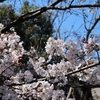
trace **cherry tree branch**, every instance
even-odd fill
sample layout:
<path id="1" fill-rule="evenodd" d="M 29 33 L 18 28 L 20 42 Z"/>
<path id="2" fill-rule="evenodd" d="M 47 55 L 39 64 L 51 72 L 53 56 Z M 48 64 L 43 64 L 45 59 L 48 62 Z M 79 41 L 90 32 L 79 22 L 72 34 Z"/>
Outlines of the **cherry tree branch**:
<path id="1" fill-rule="evenodd" d="M 46 12 L 46 11 L 51 9 L 52 10 L 67 10 L 73 8 L 81 8 L 94 7 L 100 7 L 100 4 L 94 4 L 90 5 L 92 4 L 82 5 L 72 5 L 73 0 L 72 1 L 69 5 L 70 6 L 62 7 L 57 7 L 56 5 L 64 0 L 56 0 L 55 2 L 48 6 L 40 8 L 34 11 L 29 12 L 25 14 L 24 14 L 9 24 L 5 27 L 3 27 L 5 28 L 1 30 L 1 33 L 5 33 L 7 31 L 12 27 L 14 27 L 14 26 L 24 22 L 25 21 L 26 21 L 32 18 L 36 18 L 36 17 L 44 12 Z M 95 23 L 96 25 L 98 21 L 96 21 Z M 90 30 L 89 34 L 91 32 Z"/>
<path id="2" fill-rule="evenodd" d="M 100 20 L 100 16 L 96 19 L 95 20 L 95 21 L 93 25 L 92 25 L 90 29 L 87 30 L 86 41 L 87 42 L 90 34 L 94 28 Z"/>
<path id="3" fill-rule="evenodd" d="M 48 7 L 48 9 L 61 10 L 67 10 L 73 8 L 87 8 L 96 7 L 100 7 L 100 4 L 87 4 L 83 5 L 71 5 L 64 7 L 56 7 L 58 6 L 54 7 L 52 6 Z"/>
<path id="4" fill-rule="evenodd" d="M 77 70 L 69 72 L 66 76 L 74 74 L 80 72 L 89 68 L 95 67 L 99 65 L 100 65 L 100 62 L 98 62 L 98 63 L 86 66 Z"/>
<path id="5" fill-rule="evenodd" d="M 34 11 L 29 12 L 25 14 L 24 14 L 9 24 L 5 27 L 3 27 L 5 28 L 1 30 L 1 33 L 5 33 L 7 31 L 12 27 L 14 27 L 14 26 L 24 22 L 25 21 L 26 21 L 32 18 L 36 18 L 36 17 L 44 12 L 46 12 L 48 9 L 48 7 L 43 7 Z M 57 0 L 50 5 L 50 6 L 54 6 L 61 2 L 62 1 L 64 0 Z"/>
<path id="6" fill-rule="evenodd" d="M 73 71 L 69 72 L 66 76 L 67 76 L 80 72 L 89 68 L 95 67 L 99 65 L 100 65 L 100 62 L 98 62 L 98 63 L 86 66 L 80 69 Z M 43 77 L 42 77 L 38 79 L 35 79 L 29 83 L 14 83 L 7 86 L 12 86 L 10 87 L 15 86 L 20 86 L 26 84 L 32 84 L 34 82 L 47 80 L 48 82 L 47 78 Z M 86 84 L 88 83 L 83 84 L 84 82 L 81 84 L 76 85 L 78 84 L 74 84 L 73 88 L 74 87 L 90 87 L 91 88 L 100 87 L 100 84 L 88 84 L 90 83 Z M 68 84 L 65 85 L 71 86 L 72 85 L 68 83 Z"/>

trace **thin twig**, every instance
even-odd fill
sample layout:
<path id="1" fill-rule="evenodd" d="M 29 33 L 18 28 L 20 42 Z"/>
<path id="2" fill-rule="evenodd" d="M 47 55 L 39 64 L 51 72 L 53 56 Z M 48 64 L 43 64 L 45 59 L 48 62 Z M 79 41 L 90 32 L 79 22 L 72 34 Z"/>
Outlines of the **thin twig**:
<path id="1" fill-rule="evenodd" d="M 97 24 L 100 20 L 100 15 L 95 21 L 93 25 L 92 25 L 90 29 L 88 29 L 86 37 L 86 41 L 88 41 L 89 36 L 92 31 Z"/>

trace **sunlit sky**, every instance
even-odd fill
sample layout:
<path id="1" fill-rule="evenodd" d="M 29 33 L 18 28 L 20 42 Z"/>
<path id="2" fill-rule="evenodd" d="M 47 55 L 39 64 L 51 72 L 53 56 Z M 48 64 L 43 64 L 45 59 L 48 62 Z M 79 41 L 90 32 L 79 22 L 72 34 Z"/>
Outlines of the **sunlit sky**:
<path id="1" fill-rule="evenodd" d="M 63 23 L 60 28 L 60 34 L 61 38 L 63 38 L 68 35 L 70 35 L 70 33 L 72 33 L 76 34 L 77 32 L 81 37 L 85 36 L 86 32 L 85 28 L 84 27 L 84 22 L 82 14 L 80 14 L 81 10 L 79 9 L 74 9 L 72 12 L 72 14 L 68 14 L 66 10 L 66 14 L 63 18 L 65 19 Z M 25 0 L 8 0 L 5 2 L 4 3 L 10 4 L 14 4 L 16 5 L 12 6 L 16 9 L 17 12 L 21 6 L 22 8 L 23 2 L 23 1 L 27 1 Z M 35 4 L 35 5 L 40 7 L 47 6 L 47 5 L 46 1 L 48 0 L 36 0 L 36 3 L 35 0 L 27 0 L 30 2 L 30 6 L 31 4 Z M 86 21 L 91 21 L 92 23 L 93 17 L 94 17 L 98 15 L 96 14 L 100 15 L 100 11 L 96 12 L 97 13 L 93 15 L 95 16 L 92 16 L 92 13 L 88 11 L 87 7 L 85 10 L 85 11 L 87 15 L 88 20 Z M 100 24 L 100 23 L 96 26 L 95 30 L 92 31 L 92 33 L 96 34 L 100 34 L 99 30 Z M 56 18 L 54 25 L 54 29 L 56 30 L 59 26 L 59 20 L 57 19 Z M 85 0 L 88 2 L 85 2 L 85 3 L 90 4 L 90 3 L 94 3 L 95 0 Z M 60 19 L 61 21 L 62 19 L 62 15 L 58 14 L 60 15 L 58 15 Z M 90 24 L 87 24 L 87 28 L 91 27 L 90 26 Z M 71 37 L 76 37 L 72 35 L 74 34 L 71 34 Z M 83 3 L 81 3 L 81 4 L 85 4 Z M 11 1 L 13 2 L 8 2 Z M 55 0 L 51 0 L 53 1 Z M 74 0 L 76 1 L 78 0 Z M 67 19 L 66 17 L 67 15 Z M 17 6 L 16 4 L 17 3 Z"/>

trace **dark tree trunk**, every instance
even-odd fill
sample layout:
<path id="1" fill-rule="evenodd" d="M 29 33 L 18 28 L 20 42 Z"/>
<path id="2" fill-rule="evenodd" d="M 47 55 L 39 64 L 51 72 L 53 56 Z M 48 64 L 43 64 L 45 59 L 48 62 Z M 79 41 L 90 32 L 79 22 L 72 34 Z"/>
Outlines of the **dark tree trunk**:
<path id="1" fill-rule="evenodd" d="M 81 88 L 74 88 L 74 90 L 75 100 L 93 100 L 92 93 L 91 92 L 91 88 L 83 87 L 79 87 Z"/>
<path id="2" fill-rule="evenodd" d="M 75 99 L 76 100 L 93 100 L 92 94 L 91 91 L 91 87 L 88 87 L 89 84 L 86 83 L 82 81 L 78 81 L 80 80 L 76 77 L 78 76 L 68 76 L 68 81 L 71 88 L 72 86 L 74 90 L 74 94 L 73 92 Z"/>

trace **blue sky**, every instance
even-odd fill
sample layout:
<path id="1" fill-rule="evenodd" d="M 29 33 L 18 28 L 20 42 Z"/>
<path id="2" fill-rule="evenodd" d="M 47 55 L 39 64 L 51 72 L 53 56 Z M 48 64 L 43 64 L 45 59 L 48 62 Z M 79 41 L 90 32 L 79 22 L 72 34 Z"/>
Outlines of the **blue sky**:
<path id="1" fill-rule="evenodd" d="M 64 32 L 66 32 L 66 34 L 74 33 L 74 32 L 79 33 L 79 36 L 80 34 L 83 38 L 86 34 L 86 31 L 84 27 L 84 23 L 83 16 L 80 14 L 81 10 L 79 9 L 74 9 L 74 11 L 72 12 L 76 13 L 76 14 L 68 15 L 67 13 L 67 11 L 65 16 L 66 19 L 63 23 L 60 29 L 61 37 L 62 39 L 64 36 Z M 86 7 L 85 12 L 87 15 L 87 20 L 88 24 L 87 22 L 87 28 L 91 27 L 92 23 L 93 23 L 93 19 L 96 18 L 94 17 L 100 15 L 100 10 L 99 10 L 95 13 L 94 14 L 88 11 L 89 9 L 87 9 Z M 46 0 L 36 0 L 37 4 L 36 2 L 37 6 L 41 6 L 42 7 L 47 5 L 45 1 L 48 1 Z M 100 35 L 99 26 L 100 28 L 100 21 L 99 23 L 92 32 L 93 34 L 97 34 Z M 95 2 L 95 0 L 85 0 L 87 1 L 79 4 L 94 4 Z M 59 25 L 59 23 L 57 19 L 56 20 L 54 26 L 56 30 Z M 70 35 L 73 37 L 76 37 L 72 35 L 74 34 L 72 34 Z M 67 19 L 66 17 L 67 15 L 69 16 Z M 89 22 L 91 21 L 91 26 L 90 23 Z M 74 0 L 77 1 L 79 0 Z M 55 0 L 51 0 L 53 1 Z M 76 2 L 75 3 L 76 5 Z"/>
<path id="2" fill-rule="evenodd" d="M 73 14 L 68 14 L 66 10 L 66 12 L 65 16 L 62 18 L 66 19 L 63 23 L 61 27 L 60 26 L 60 30 L 61 38 L 63 38 L 68 35 L 72 35 L 70 36 L 74 38 L 76 37 L 71 33 L 77 34 L 76 33 L 83 37 L 84 35 L 85 37 L 86 31 L 84 27 L 84 25 L 83 16 L 80 14 L 81 10 L 79 9 L 74 9 L 74 11 L 72 11 L 76 14 L 71 13 Z M 47 5 L 46 1 L 48 0 L 36 0 L 36 3 L 35 0 L 28 0 L 30 3 L 31 4 L 33 3 L 34 4 L 41 7 L 45 6 Z M 12 4 L 16 3 L 14 4 L 16 5 L 12 7 L 15 7 L 16 11 L 20 9 L 19 8 L 22 6 L 22 2 L 26 0 L 15 0 L 15 1 L 17 2 L 15 2 L 14 3 L 14 0 L 13 0 L 9 0 L 12 1 L 12 2 L 9 2 L 10 1 L 8 0 L 8 2 L 5 2 L 6 3 Z M 93 17 L 93 14 L 89 12 L 88 13 L 88 9 L 85 9 L 85 11 L 87 15 L 87 20 L 88 18 L 87 22 L 91 20 L 91 23 L 93 19 L 91 19 L 96 16 L 98 15 L 96 14 L 100 15 L 100 11 L 96 12 Z M 100 34 L 99 28 L 100 26 L 100 22 L 93 31 L 92 33 L 96 34 Z M 56 30 L 58 28 L 59 24 L 58 18 L 57 20 L 56 18 L 54 25 L 54 29 Z M 92 3 L 90 4 L 94 3 L 95 0 L 85 0 L 88 2 L 84 2 L 88 4 Z M 60 19 L 61 20 L 62 15 L 59 14 L 58 16 Z M 88 22 L 87 26 L 89 27 L 90 24 Z M 83 4 L 85 3 L 80 3 Z M 60 12 L 61 13 L 64 11 Z M 67 18 L 65 17 L 68 16 Z M 53 1 L 55 0 L 51 0 Z M 74 0 L 76 1 L 78 0 Z"/>

